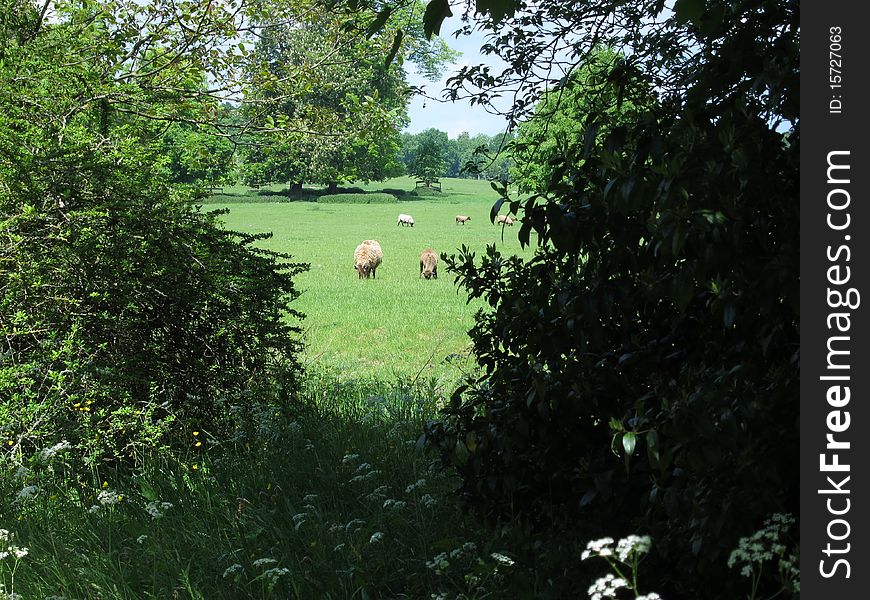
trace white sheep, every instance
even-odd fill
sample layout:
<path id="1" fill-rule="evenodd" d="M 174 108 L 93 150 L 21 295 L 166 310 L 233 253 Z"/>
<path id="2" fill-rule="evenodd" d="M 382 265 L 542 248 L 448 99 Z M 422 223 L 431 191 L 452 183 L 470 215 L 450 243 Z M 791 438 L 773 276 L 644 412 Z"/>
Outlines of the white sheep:
<path id="1" fill-rule="evenodd" d="M 427 279 L 437 279 L 437 264 L 438 258 L 431 248 L 427 248 L 421 253 L 420 260 L 420 277 Z"/>
<path id="2" fill-rule="evenodd" d="M 414 220 L 412 216 L 407 214 L 399 214 L 398 216 L 397 225 L 408 225 L 412 227 L 414 226 Z"/>
<path id="3" fill-rule="evenodd" d="M 375 278 L 377 268 L 381 263 L 383 259 L 383 252 L 379 243 L 375 240 L 365 240 L 357 246 L 354 255 L 354 267 L 358 274 L 360 279 L 370 277 Z"/>
<path id="4" fill-rule="evenodd" d="M 498 215 L 496 218 L 496 224 L 504 224 L 508 226 L 512 226 L 515 220 L 511 217 L 506 215 Z"/>
<path id="5" fill-rule="evenodd" d="M 455 218 L 455 222 L 458 224 L 463 224 L 463 226 L 466 222 L 471 220 L 470 216 L 461 215 L 457 215 Z"/>

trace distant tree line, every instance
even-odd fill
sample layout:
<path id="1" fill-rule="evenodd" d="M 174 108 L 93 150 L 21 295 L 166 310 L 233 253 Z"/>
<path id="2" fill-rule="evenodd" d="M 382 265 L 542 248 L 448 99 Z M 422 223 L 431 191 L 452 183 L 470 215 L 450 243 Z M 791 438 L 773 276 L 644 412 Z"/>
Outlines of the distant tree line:
<path id="1" fill-rule="evenodd" d="M 461 133 L 455 138 L 451 139 L 447 133 L 433 128 L 415 134 L 406 132 L 401 134 L 401 162 L 407 174 L 423 179 L 442 177 L 477 178 L 504 181 L 509 180 L 509 173 L 513 163 L 508 147 L 513 138 L 510 134 L 499 133 L 494 135 Z"/>

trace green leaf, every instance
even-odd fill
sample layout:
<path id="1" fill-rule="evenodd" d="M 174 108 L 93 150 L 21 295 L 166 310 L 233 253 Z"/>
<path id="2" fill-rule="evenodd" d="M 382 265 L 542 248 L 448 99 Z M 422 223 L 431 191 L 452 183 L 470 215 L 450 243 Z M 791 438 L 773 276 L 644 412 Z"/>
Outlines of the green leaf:
<path id="1" fill-rule="evenodd" d="M 476 0 L 476 12 L 482 14 L 489 14 L 492 18 L 494 23 L 497 24 L 507 16 L 512 16 L 518 7 L 519 3 L 517 0 Z"/>
<path id="2" fill-rule="evenodd" d="M 627 455 L 632 455 L 636 445 L 636 434 L 633 432 L 626 432 L 622 438 L 622 444 L 625 451 Z"/>
<path id="3" fill-rule="evenodd" d="M 659 461 L 659 444 L 658 435 L 656 430 L 651 430 L 647 432 L 646 438 L 648 453 L 652 463 L 654 467 Z"/>
<path id="4" fill-rule="evenodd" d="M 440 28 L 445 18 L 452 16 L 452 12 L 449 5 L 449 0 L 432 0 L 427 6 L 423 18 L 424 30 L 424 34 L 427 40 L 431 39 L 432 35 L 440 35 Z"/>
<path id="5" fill-rule="evenodd" d="M 370 38 L 382 29 L 386 22 L 392 14 L 393 8 L 389 7 L 380 11 L 376 16 L 373 22 L 369 26 L 366 33 L 366 38 Z"/>
<path id="6" fill-rule="evenodd" d="M 385 67 L 389 68 L 396 56 L 401 46 L 403 40 L 404 34 L 403 30 L 399 29 L 396 33 L 394 37 L 393 43 L 385 61 Z"/>
<path id="7" fill-rule="evenodd" d="M 490 212 L 490 221 L 494 223 L 497 216 L 501 207 L 506 200 L 503 198 L 499 198 L 494 204 Z"/>
<path id="8" fill-rule="evenodd" d="M 676 0 L 674 7 L 674 11 L 677 22 L 682 24 L 691 21 L 697 21 L 703 15 L 705 8 L 705 0 Z"/>

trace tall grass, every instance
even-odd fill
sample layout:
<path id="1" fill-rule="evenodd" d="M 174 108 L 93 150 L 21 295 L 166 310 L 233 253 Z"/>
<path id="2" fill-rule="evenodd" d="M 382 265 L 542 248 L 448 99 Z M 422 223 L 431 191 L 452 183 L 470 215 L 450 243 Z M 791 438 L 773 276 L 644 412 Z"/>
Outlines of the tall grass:
<path id="1" fill-rule="evenodd" d="M 423 422 L 445 398 L 431 382 L 406 381 L 388 385 L 371 378 L 351 382 L 326 371 L 311 371 L 304 392 L 308 403 L 294 414 L 262 413 L 256 432 L 228 441 L 211 440 L 207 432 L 191 432 L 189 453 L 153 457 L 138 469 L 97 466 L 82 471 L 73 448 L 46 459 L 29 457 L 24 471 L 9 463 L 0 466 L 0 527 L 13 530 L 20 545 L 29 549 L 16 571 L 15 592 L 23 598 L 191 598 L 214 599 L 273 598 L 507 598 L 522 590 L 529 598 L 554 585 L 536 580 L 542 571 L 532 546 L 514 528 L 488 528 L 462 512 L 451 499 L 452 477 L 433 467 L 433 457 L 417 444 Z M 0 581 L 9 585 L 9 561 L 0 559 Z"/>

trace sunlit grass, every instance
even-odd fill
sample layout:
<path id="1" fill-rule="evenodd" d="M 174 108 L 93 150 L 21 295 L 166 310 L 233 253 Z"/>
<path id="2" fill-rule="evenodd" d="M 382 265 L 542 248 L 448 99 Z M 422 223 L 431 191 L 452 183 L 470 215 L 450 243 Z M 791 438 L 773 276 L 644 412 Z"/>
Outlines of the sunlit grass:
<path id="1" fill-rule="evenodd" d="M 516 240 L 517 227 L 504 229 L 489 222 L 489 211 L 497 196 L 486 181 L 471 180 L 443 180 L 443 195 L 428 196 L 391 205 L 322 205 L 310 202 L 226 204 L 231 211 L 224 219 L 229 228 L 247 232 L 273 232 L 273 238 L 262 243 L 265 247 L 294 255 L 295 260 L 310 263 L 311 270 L 297 279 L 303 294 L 295 306 L 306 314 L 307 362 L 325 362 L 340 368 L 345 376 L 414 376 L 456 379 L 469 364 L 462 357 L 469 350 L 468 330 L 473 324 L 473 314 L 483 303 L 467 303 L 467 298 L 439 262 L 439 279 L 426 281 L 419 278 L 419 255 L 428 246 L 438 253 L 455 253 L 463 244 L 482 254 L 487 244 L 494 243 L 506 254 L 529 254 Z M 359 280 L 353 265 L 353 249 L 364 239 L 378 239 L 385 255 L 375 279 Z M 405 177 L 379 184 L 359 186 L 373 190 L 413 189 L 413 181 Z M 396 226 L 398 212 L 413 214 L 415 227 Z M 456 214 L 470 215 L 472 220 L 464 225 L 456 225 Z"/>

